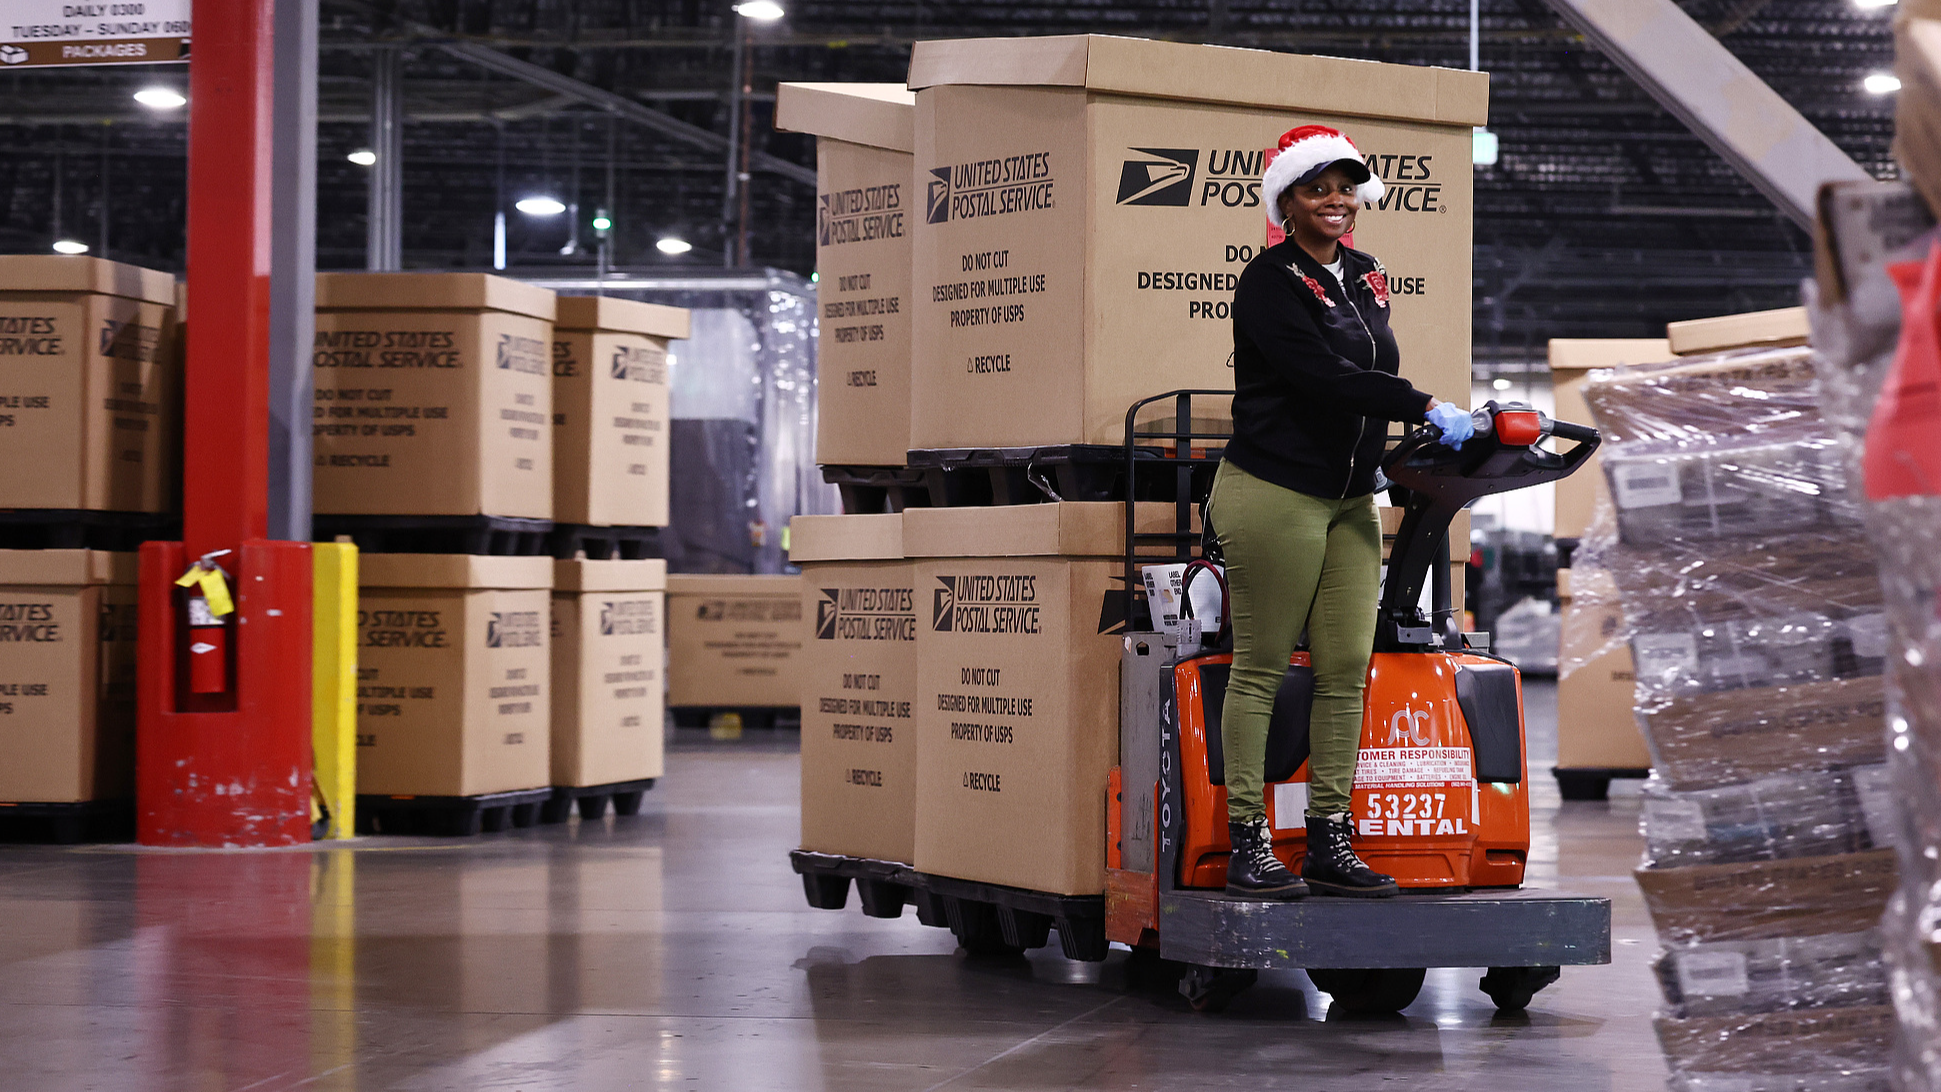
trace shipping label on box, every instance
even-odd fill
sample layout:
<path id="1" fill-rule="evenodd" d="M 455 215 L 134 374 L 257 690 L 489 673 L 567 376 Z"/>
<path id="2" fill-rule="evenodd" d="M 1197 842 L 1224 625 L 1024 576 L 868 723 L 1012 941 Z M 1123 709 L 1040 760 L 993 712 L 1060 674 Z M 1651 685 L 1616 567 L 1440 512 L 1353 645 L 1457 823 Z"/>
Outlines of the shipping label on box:
<path id="1" fill-rule="evenodd" d="M 555 592 L 552 597 L 553 676 L 554 684 L 551 749 L 552 785 L 586 786 L 661 777 L 663 772 L 664 732 L 663 645 L 664 592 L 657 591 Z"/>
<path id="2" fill-rule="evenodd" d="M 548 519 L 552 517 L 552 324 L 544 319 L 499 311 L 320 311 L 315 318 L 314 510 L 330 514 L 491 515 Z"/>
<path id="3" fill-rule="evenodd" d="M 0 586 L 0 802 L 50 803 L 132 798 L 135 718 L 136 587 L 131 583 L 87 586 Z"/>
<path id="4" fill-rule="evenodd" d="M 1389 186 L 1382 204 L 1360 212 L 1353 242 L 1385 263 L 1404 377 L 1440 397 L 1467 404 L 1472 215 L 1469 127 L 1290 115 L 1286 111 L 1092 95 L 1075 89 L 960 86 L 930 87 L 919 92 L 916 167 L 926 197 L 913 244 L 913 448 L 1121 442 L 1127 406 L 1169 388 L 1231 386 L 1232 297 L 1240 272 L 1264 247 L 1267 222 L 1258 187 L 1266 150 L 1291 124 L 1319 122 L 1343 126 Z"/>
<path id="5" fill-rule="evenodd" d="M 1098 894 L 1104 887 L 1104 800 L 1107 775 L 1117 753 L 1118 638 L 1098 633 L 1104 601 L 1121 566 L 1107 559 L 1040 558 L 922 560 L 915 569 L 927 629 L 919 645 L 916 726 L 918 738 L 915 867 L 924 872 L 1064 894 Z"/>
<path id="6" fill-rule="evenodd" d="M 549 778 L 550 674 L 547 590 L 365 588 L 359 600 L 357 727 L 359 792 L 376 794 L 469 795 L 546 786 Z"/>
<path id="7" fill-rule="evenodd" d="M 805 613 L 812 613 L 814 635 L 804 646 L 801 753 L 802 847 L 807 850 L 910 863 L 915 847 L 916 704 L 919 635 L 931 619 L 917 601 L 914 563 L 903 561 L 811 563 L 804 566 Z"/>
<path id="8" fill-rule="evenodd" d="M 555 464 L 554 518 L 561 522 L 611 526 L 665 526 L 668 520 L 669 426 L 668 350 L 664 339 L 607 330 L 557 330 L 553 344 Z"/>
<path id="9" fill-rule="evenodd" d="M 169 510 L 174 498 L 176 371 L 173 307 L 103 294 L 0 292 L 0 461 L 17 469 L 0 482 L 0 507 L 53 508 L 156 512 Z"/>
<path id="10" fill-rule="evenodd" d="M 903 465 L 910 445 L 910 385 L 911 231 L 917 212 L 912 194 L 913 160 L 911 154 L 825 138 L 818 140 L 817 254 L 819 324 L 816 462 L 827 465 Z"/>
<path id="11" fill-rule="evenodd" d="M 668 583 L 668 702 L 669 706 L 715 708 L 800 706 L 802 699 L 801 654 L 806 633 L 799 576 L 700 576 L 670 575 Z"/>

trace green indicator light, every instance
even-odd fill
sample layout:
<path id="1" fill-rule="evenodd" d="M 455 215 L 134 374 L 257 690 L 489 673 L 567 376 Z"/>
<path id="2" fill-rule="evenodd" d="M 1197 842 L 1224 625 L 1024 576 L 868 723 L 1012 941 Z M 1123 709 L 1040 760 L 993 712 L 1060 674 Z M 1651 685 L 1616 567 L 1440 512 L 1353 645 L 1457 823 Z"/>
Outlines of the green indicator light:
<path id="1" fill-rule="evenodd" d="M 609 217 L 601 216 L 596 216 L 592 222 L 592 226 L 597 230 L 603 231 L 608 230 L 612 227 L 612 221 Z"/>

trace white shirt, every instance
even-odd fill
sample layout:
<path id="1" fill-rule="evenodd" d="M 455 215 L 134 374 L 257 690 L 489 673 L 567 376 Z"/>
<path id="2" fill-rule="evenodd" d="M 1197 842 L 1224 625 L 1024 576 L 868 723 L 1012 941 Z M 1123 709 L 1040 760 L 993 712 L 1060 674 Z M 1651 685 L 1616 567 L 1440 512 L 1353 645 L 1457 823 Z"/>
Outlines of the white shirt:
<path id="1" fill-rule="evenodd" d="M 1334 263 L 1323 266 L 1333 277 L 1338 285 L 1345 291 L 1344 272 L 1345 259 L 1338 255 L 1337 259 Z"/>

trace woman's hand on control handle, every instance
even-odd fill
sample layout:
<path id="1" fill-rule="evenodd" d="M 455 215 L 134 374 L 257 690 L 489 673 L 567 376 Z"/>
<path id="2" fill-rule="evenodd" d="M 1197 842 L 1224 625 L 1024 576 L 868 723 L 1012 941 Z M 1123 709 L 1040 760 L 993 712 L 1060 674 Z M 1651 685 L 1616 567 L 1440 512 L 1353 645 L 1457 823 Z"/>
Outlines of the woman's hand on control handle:
<path id="1" fill-rule="evenodd" d="M 1434 425 L 1440 432 L 1439 442 L 1455 450 L 1460 450 L 1463 443 L 1474 436 L 1474 424 L 1469 412 L 1448 403 L 1433 399 L 1425 415 L 1430 424 Z"/>

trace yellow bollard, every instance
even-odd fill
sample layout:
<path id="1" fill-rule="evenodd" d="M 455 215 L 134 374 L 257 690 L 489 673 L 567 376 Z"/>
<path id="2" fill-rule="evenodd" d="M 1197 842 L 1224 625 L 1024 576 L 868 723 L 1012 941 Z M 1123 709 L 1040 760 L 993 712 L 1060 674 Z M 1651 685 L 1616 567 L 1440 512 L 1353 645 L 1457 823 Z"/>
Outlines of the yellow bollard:
<path id="1" fill-rule="evenodd" d="M 358 550 L 352 543 L 314 543 L 313 741 L 317 798 L 329 816 L 324 838 L 345 839 L 353 837 L 356 782 L 356 625 L 358 602 Z"/>

